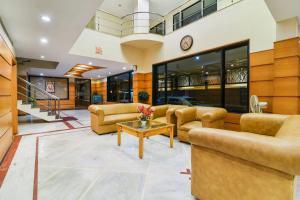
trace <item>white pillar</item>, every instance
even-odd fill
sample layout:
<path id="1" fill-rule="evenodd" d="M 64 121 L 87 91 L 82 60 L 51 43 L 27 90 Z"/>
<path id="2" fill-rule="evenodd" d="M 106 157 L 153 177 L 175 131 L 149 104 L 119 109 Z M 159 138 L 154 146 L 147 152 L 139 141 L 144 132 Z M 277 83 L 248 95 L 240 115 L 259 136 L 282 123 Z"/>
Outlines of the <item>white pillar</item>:
<path id="1" fill-rule="evenodd" d="M 149 10 L 150 10 L 149 5 L 149 0 L 135 0 L 135 7 L 134 12 L 138 12 L 134 15 L 134 33 L 149 33 L 150 25 L 149 21 L 150 17 Z M 139 12 L 147 12 L 145 13 L 137 13 Z"/>
<path id="2" fill-rule="evenodd" d="M 298 37 L 299 35 L 299 26 L 298 22 L 297 17 L 295 17 L 283 21 L 277 22 L 276 31 L 276 40 L 279 41 L 292 38 L 294 37 Z"/>

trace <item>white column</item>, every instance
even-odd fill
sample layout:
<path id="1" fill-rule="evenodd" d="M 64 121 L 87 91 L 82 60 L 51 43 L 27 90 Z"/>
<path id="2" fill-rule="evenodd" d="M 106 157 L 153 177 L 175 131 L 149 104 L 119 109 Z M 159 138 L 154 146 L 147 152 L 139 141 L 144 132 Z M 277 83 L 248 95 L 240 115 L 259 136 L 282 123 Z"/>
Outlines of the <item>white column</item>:
<path id="1" fill-rule="evenodd" d="M 277 22 L 276 31 L 276 40 L 279 41 L 292 38 L 294 37 L 298 37 L 299 35 L 299 26 L 298 22 L 297 17 L 295 17 L 283 21 Z"/>
<path id="2" fill-rule="evenodd" d="M 135 0 L 135 7 L 134 12 L 147 12 L 145 13 L 138 13 L 134 15 L 134 33 L 149 33 L 150 25 L 149 21 L 150 17 L 149 10 L 150 10 L 149 5 L 149 0 Z"/>

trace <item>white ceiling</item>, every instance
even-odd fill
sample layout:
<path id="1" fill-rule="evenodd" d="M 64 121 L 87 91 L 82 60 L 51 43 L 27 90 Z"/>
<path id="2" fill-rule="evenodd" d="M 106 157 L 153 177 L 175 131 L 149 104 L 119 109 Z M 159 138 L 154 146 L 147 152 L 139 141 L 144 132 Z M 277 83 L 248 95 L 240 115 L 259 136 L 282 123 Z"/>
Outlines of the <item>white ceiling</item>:
<path id="1" fill-rule="evenodd" d="M 0 0 L 0 16 L 4 24 L 16 50 L 17 57 L 36 59 L 40 59 L 40 55 L 44 55 L 46 60 L 59 62 L 57 69 L 47 69 L 33 68 L 30 70 L 30 74 L 38 75 L 43 72 L 45 76 L 62 76 L 72 67 L 77 64 L 87 64 L 90 62 L 97 66 L 107 67 L 108 69 L 96 72 L 84 74 L 85 77 L 96 76 L 100 74 L 103 76 L 107 76 L 110 67 L 113 66 L 114 70 L 113 73 L 118 73 L 122 72 L 123 63 L 120 63 L 97 59 L 73 55 L 68 53 L 78 37 L 88 22 L 95 13 L 96 9 L 100 6 L 103 0 L 25 0 Z M 52 19 L 50 23 L 45 23 L 40 19 L 42 15 L 48 15 Z M 49 40 L 49 44 L 40 44 L 40 38 L 45 37 Z M 31 66 L 35 67 L 39 66 Z"/>
<path id="2" fill-rule="evenodd" d="M 300 0 L 265 0 L 265 1 L 269 8 L 274 18 L 277 22 L 280 21 L 282 21 L 293 17 L 297 17 L 298 18 L 298 22 L 300 22 Z"/>
<path id="3" fill-rule="evenodd" d="M 122 17 L 133 12 L 134 12 L 134 7 L 136 0 L 104 0 L 99 9 L 107 12 L 116 16 Z M 150 0 L 150 11 L 156 13 L 160 14 L 164 16 L 174 9 L 178 7 L 183 4 L 190 0 Z M 118 6 L 121 5 L 121 7 Z"/>

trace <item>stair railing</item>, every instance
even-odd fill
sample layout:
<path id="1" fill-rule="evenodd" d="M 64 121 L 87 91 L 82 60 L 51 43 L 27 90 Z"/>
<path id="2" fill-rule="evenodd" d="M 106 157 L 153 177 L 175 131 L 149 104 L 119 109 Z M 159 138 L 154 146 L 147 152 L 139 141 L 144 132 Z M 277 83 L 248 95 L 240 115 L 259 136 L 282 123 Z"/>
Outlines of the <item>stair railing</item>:
<path id="1" fill-rule="evenodd" d="M 57 120 L 58 119 L 60 118 L 60 98 L 48 92 L 37 86 L 18 76 L 18 100 L 22 100 L 22 103 L 31 104 L 32 107 L 36 107 L 42 109 L 40 110 L 49 113 L 47 114 L 52 116 L 55 115 Z"/>

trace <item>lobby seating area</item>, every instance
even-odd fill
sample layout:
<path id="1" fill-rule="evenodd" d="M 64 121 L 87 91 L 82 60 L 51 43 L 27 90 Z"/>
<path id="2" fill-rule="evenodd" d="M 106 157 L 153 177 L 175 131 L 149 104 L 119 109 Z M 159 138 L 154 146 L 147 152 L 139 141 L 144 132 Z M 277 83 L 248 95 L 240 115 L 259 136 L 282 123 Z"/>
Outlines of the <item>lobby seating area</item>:
<path id="1" fill-rule="evenodd" d="M 128 104 L 124 104 L 102 105 L 93 105 L 89 106 L 88 110 L 90 111 L 91 115 L 91 126 L 92 130 L 96 132 L 98 134 L 103 134 L 115 132 L 117 131 L 117 128 L 116 123 L 122 122 L 129 121 L 137 120 L 139 113 L 137 107 L 142 104 L 136 103 L 132 103 Z"/>
<path id="2" fill-rule="evenodd" d="M 300 115 L 293 116 L 270 114 L 244 114 L 241 118 L 241 132 L 237 132 L 217 129 L 201 128 L 192 129 L 189 133 L 191 146 L 192 168 L 192 193 L 196 198 L 203 199 L 237 199 L 241 200 L 256 199 L 268 199 L 272 200 L 297 199 L 300 170 L 300 147 L 299 143 Z"/>
<path id="3" fill-rule="evenodd" d="M 73 1 L 31 0 L 1 0 L 0 5 L 0 200 L 300 200 L 300 0 L 95 0 Z"/>

